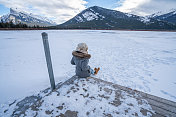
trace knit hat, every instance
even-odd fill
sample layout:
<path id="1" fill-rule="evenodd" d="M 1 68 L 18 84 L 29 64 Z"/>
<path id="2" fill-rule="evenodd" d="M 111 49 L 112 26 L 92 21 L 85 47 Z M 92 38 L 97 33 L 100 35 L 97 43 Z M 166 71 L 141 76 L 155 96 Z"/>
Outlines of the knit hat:
<path id="1" fill-rule="evenodd" d="M 76 51 L 82 52 L 83 53 L 88 54 L 88 50 L 87 52 L 88 48 L 89 47 L 85 44 L 87 43 L 79 43 L 77 46 Z"/>

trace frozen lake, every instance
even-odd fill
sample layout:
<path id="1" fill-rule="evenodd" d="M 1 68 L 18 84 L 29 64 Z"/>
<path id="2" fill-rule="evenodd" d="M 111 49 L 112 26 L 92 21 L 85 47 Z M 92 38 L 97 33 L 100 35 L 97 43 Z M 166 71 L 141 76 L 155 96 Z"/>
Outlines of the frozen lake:
<path id="1" fill-rule="evenodd" d="M 53 65 L 54 73 L 56 82 L 62 82 L 68 79 L 74 75 L 75 67 L 70 64 L 70 61 L 72 56 L 72 52 L 80 42 L 85 42 L 89 47 L 89 52 L 92 56 L 89 63 L 92 68 L 96 67 L 100 67 L 101 69 L 99 73 L 96 77 L 107 81 L 142 91 L 171 100 L 176 102 L 176 32 L 162 32 L 140 31 L 110 31 L 100 30 L 96 31 L 86 30 L 45 30 L 49 35 L 49 40 Z M 0 104 L 17 99 L 19 99 L 29 95 L 35 94 L 44 89 L 50 86 L 49 81 L 45 59 L 43 45 L 41 37 L 41 30 L 39 31 L 0 31 Z"/>

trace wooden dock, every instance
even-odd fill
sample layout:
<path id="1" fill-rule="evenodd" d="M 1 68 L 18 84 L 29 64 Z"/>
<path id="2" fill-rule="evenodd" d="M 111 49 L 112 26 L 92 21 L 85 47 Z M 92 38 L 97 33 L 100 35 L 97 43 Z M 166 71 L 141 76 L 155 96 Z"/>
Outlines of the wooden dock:
<path id="1" fill-rule="evenodd" d="M 146 93 L 122 86 L 109 82 L 99 79 L 91 77 L 84 79 L 86 78 L 80 78 L 73 76 L 72 78 L 63 83 L 56 85 L 56 89 L 52 92 L 49 88 L 43 91 L 36 96 L 30 96 L 20 101 L 16 101 L 11 104 L 9 104 L 9 109 L 5 110 L 4 111 L 4 116 L 12 116 L 16 117 L 24 115 L 29 116 L 25 114 L 28 110 L 36 116 L 41 116 L 40 111 L 44 108 L 40 108 L 42 104 L 45 105 L 45 101 L 48 101 L 43 98 L 51 98 L 49 97 L 53 94 L 52 93 L 58 94 L 58 99 L 60 94 L 61 88 L 66 86 L 70 86 L 72 87 L 65 96 L 65 98 L 73 99 L 76 97 L 71 97 L 73 96 L 68 93 L 71 92 L 78 93 L 78 96 L 82 97 L 83 100 L 90 100 L 94 101 L 93 97 L 90 96 L 90 91 L 89 87 L 96 85 L 100 88 L 97 90 L 101 90 L 104 91 L 103 95 L 98 95 L 100 94 L 97 95 L 99 99 L 101 99 L 100 98 L 105 100 L 111 97 L 114 91 L 115 96 L 114 100 L 107 104 L 114 106 L 113 108 L 117 108 L 115 113 L 122 113 L 117 109 L 124 103 L 120 100 L 125 98 L 129 99 L 136 100 L 136 105 L 132 104 L 127 104 L 127 110 L 120 110 L 125 112 L 123 116 L 129 116 L 127 112 L 131 112 L 130 109 L 134 111 L 135 111 L 135 107 L 136 108 L 140 110 L 138 114 L 134 113 L 130 116 L 142 116 L 163 117 L 176 117 L 176 102 L 171 101 L 155 96 Z M 64 110 L 65 113 L 62 113 L 58 115 L 55 115 L 60 111 L 62 110 L 58 110 L 54 114 L 54 110 L 59 107 L 59 109 L 60 109 L 64 108 L 60 105 L 57 105 L 56 108 L 51 111 L 47 110 L 43 111 L 48 115 L 46 116 L 70 117 L 80 117 L 78 113 L 80 111 Z M 79 95 L 79 90 L 83 90 L 78 86 L 78 84 L 85 85 L 88 83 L 90 84 L 87 84 L 87 89 L 83 89 L 88 92 L 89 92 L 89 95 L 84 95 L 87 93 Z M 113 117 L 113 113 L 103 113 L 105 117 Z M 13 107 L 16 106 L 14 109 L 13 113 L 8 112 L 8 110 L 12 110 L 11 107 Z M 45 108 L 54 108 L 53 105 L 47 105 L 50 106 Z M 146 106 L 145 105 L 150 107 L 149 109 L 144 107 Z M 124 92 L 127 97 L 123 97 Z M 81 104 L 78 106 L 86 106 Z M 78 90 L 74 90 L 77 88 Z M 117 116 L 121 116 L 119 115 L 117 114 Z M 86 116 L 88 115 L 84 115 L 82 116 Z M 56 102 L 51 102 L 54 103 Z"/>

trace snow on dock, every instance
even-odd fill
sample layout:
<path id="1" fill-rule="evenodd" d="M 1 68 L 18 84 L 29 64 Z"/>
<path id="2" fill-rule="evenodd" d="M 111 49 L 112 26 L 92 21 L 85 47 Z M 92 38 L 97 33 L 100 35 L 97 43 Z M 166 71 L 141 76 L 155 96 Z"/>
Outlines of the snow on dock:
<path id="1" fill-rule="evenodd" d="M 83 117 L 87 116 L 94 117 L 102 117 L 104 116 L 109 117 L 140 116 L 138 117 L 144 116 L 148 117 L 153 116 L 165 117 L 163 116 L 176 117 L 176 102 L 171 101 L 158 97 L 151 95 L 135 90 L 122 86 L 91 77 L 87 78 L 79 78 L 75 76 L 63 83 L 58 84 L 53 92 L 49 88 L 39 93 L 39 94 L 28 97 L 20 101 L 15 101 L 8 105 L 1 105 L 0 116 L 25 116 L 29 117 L 34 116 L 42 116 L 49 117 L 53 116 L 64 117 Z"/>

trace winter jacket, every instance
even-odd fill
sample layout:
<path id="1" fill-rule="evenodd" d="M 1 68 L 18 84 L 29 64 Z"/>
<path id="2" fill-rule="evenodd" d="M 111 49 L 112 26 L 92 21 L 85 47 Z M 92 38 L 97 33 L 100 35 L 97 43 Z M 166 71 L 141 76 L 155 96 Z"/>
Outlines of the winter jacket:
<path id="1" fill-rule="evenodd" d="M 82 52 L 77 51 L 73 51 L 72 56 L 73 54 L 72 60 L 71 58 L 71 63 L 72 65 L 76 65 L 76 74 L 77 76 L 82 78 L 89 77 L 91 73 L 90 74 L 90 69 L 91 69 L 89 65 L 88 64 L 89 60 L 91 56 L 90 54 L 80 53 Z"/>

